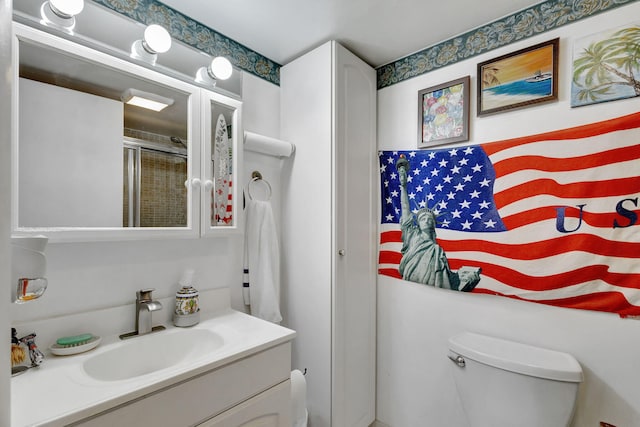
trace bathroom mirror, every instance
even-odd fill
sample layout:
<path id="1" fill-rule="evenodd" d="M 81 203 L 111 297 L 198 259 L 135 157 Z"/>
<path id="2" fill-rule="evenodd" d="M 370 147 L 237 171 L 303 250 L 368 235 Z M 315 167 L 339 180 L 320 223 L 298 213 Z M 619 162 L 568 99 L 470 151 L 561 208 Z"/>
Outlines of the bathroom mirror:
<path id="1" fill-rule="evenodd" d="M 200 174 L 200 88 L 142 67 L 19 24 L 14 24 L 16 36 L 14 48 L 17 88 L 14 92 L 17 116 L 14 121 L 13 172 L 13 232 L 41 232 L 59 240 L 104 236 L 134 238 L 152 233 L 125 233 L 136 229 L 156 232 L 164 236 L 168 230 L 190 235 L 198 233 L 199 189 L 191 184 Z M 154 111 L 124 102 L 135 95 L 170 104 L 161 111 Z"/>

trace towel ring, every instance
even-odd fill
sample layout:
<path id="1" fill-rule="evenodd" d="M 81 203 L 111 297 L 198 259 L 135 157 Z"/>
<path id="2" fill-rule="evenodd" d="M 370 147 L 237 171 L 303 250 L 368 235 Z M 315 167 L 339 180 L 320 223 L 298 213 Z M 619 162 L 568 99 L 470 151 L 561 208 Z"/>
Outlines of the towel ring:
<path id="1" fill-rule="evenodd" d="M 272 194 L 272 190 L 271 186 L 268 181 L 264 180 L 261 175 L 260 172 L 255 171 L 252 173 L 252 177 L 251 181 L 247 184 L 247 191 L 248 195 L 251 200 L 255 200 L 252 194 L 251 193 L 251 184 L 259 181 L 264 183 L 267 187 L 267 196 L 266 200 L 270 200 Z"/>

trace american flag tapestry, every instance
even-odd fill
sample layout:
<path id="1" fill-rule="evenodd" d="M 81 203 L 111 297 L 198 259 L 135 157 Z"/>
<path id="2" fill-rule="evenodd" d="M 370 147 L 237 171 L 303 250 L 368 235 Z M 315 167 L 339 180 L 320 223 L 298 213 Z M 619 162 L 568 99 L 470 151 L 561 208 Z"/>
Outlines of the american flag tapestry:
<path id="1" fill-rule="evenodd" d="M 640 315 L 640 112 L 612 120 L 557 131 L 490 143 L 435 150 L 379 151 L 381 182 L 381 212 L 379 274 L 457 291 L 497 295 L 556 306 L 616 313 L 623 317 Z"/>

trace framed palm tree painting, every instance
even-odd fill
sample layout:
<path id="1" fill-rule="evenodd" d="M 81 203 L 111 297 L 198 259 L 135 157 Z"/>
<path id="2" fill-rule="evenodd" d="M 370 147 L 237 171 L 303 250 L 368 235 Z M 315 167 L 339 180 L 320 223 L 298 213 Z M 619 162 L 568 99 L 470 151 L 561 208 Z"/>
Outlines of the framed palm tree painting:
<path id="1" fill-rule="evenodd" d="M 621 99 L 640 96 L 640 23 L 627 25 L 581 38 L 576 40 L 573 47 L 573 57 L 571 106 L 575 107 Z"/>

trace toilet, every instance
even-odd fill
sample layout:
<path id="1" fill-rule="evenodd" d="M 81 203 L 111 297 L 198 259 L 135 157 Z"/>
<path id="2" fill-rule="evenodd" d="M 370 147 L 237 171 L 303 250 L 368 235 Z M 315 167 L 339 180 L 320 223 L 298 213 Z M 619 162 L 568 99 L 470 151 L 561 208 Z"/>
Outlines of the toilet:
<path id="1" fill-rule="evenodd" d="M 469 332 L 464 332 L 449 339 L 449 358 L 453 362 L 452 367 L 456 386 L 462 406 L 471 427 L 565 427 L 569 425 L 573 415 L 579 384 L 583 379 L 581 366 L 573 356 L 569 354 Z"/>

